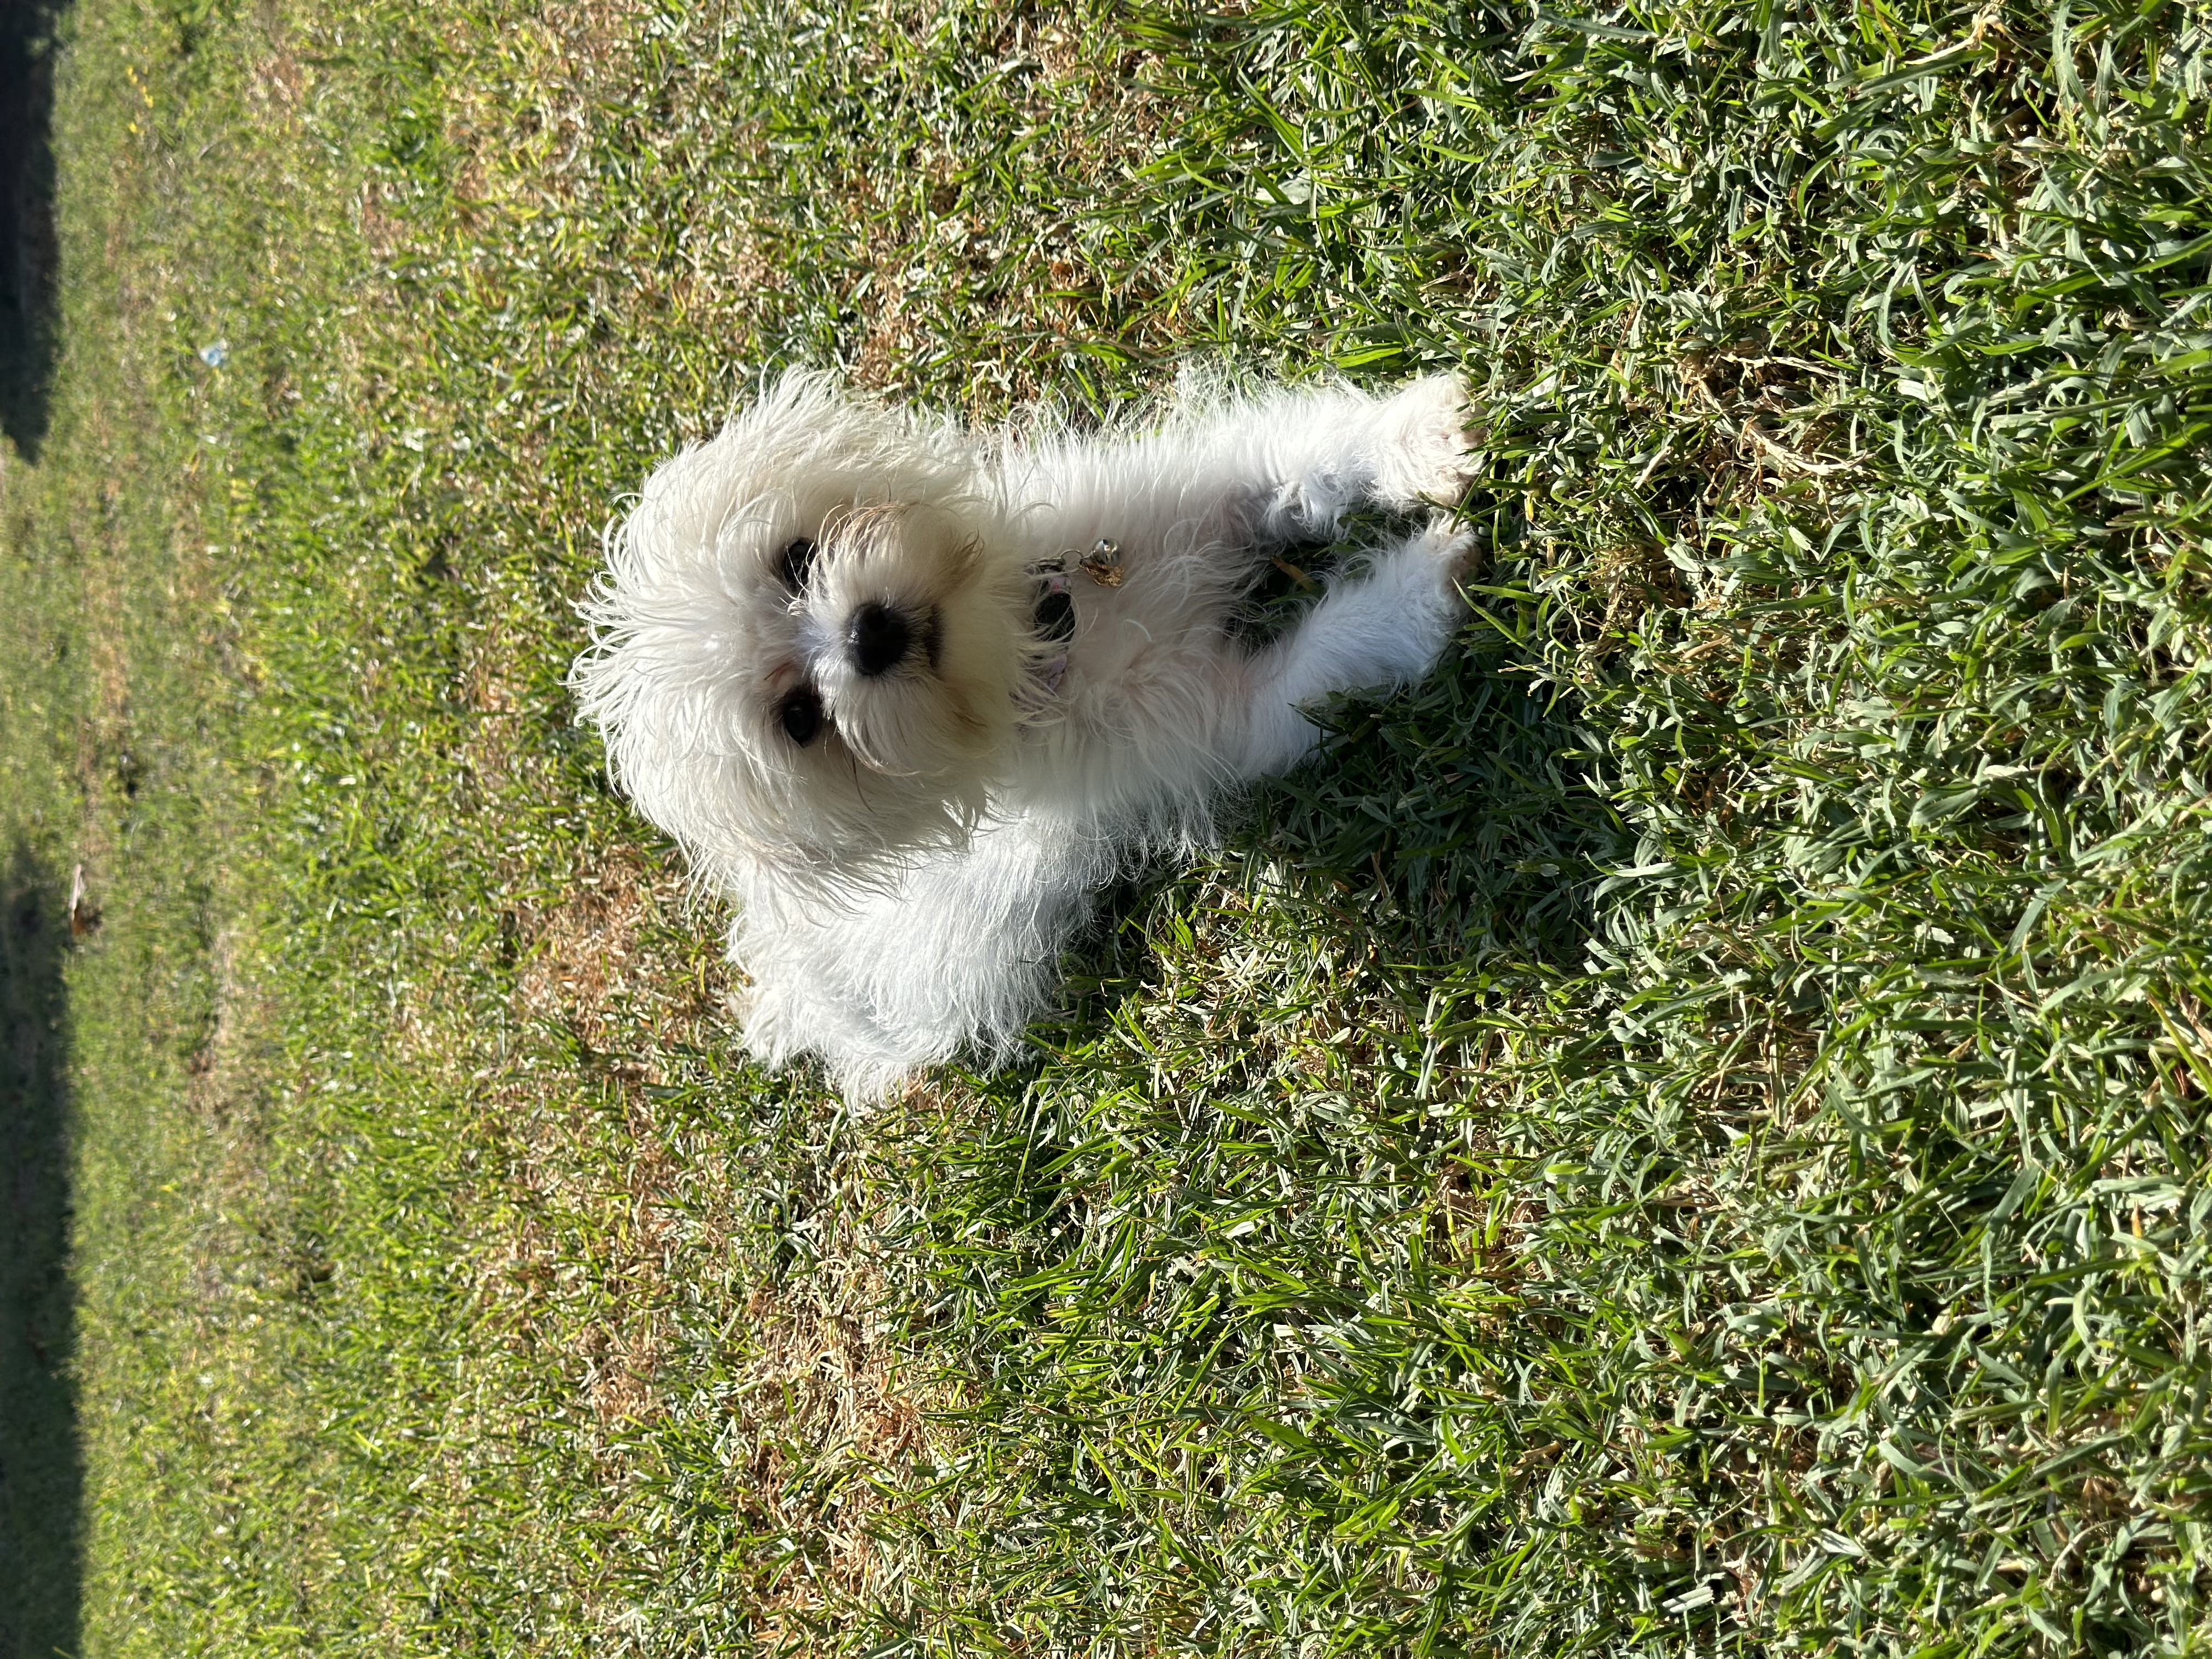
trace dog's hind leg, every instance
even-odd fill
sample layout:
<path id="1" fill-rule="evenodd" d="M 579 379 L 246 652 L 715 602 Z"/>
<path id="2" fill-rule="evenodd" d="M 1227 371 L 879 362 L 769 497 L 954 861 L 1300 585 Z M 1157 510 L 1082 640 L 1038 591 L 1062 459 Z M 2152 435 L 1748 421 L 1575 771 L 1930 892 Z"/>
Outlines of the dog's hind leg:
<path id="1" fill-rule="evenodd" d="M 1003 1061 L 1018 1046 L 1023 1029 L 1048 1006 L 1063 950 L 1090 914 L 1091 895 L 1118 866 L 1117 847 L 1080 824 L 1024 817 L 986 820 L 963 849 L 933 849 L 883 872 L 875 883 L 831 896 L 768 896 L 738 916 L 731 951 L 755 980 L 743 1007 L 748 1047 L 775 1066 L 811 1051 L 820 1055 L 840 1089 L 855 1102 L 876 1098 L 902 1078 L 970 1048 L 986 1062 Z"/>

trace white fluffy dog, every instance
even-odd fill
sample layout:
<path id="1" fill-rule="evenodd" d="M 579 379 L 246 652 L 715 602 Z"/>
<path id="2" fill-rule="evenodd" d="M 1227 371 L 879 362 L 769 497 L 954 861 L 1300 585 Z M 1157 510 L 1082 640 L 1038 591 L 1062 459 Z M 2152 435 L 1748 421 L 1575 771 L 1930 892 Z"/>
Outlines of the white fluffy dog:
<path id="1" fill-rule="evenodd" d="M 1453 379 L 1424 379 L 1382 400 L 1341 386 L 1188 400 L 1156 428 L 1132 434 L 982 434 L 859 400 L 822 375 L 793 372 L 710 442 L 688 448 L 651 476 L 584 608 L 595 637 L 571 677 L 584 712 L 604 732 L 612 777 L 737 908 L 728 951 L 753 981 L 744 1011 L 746 1042 L 770 1064 L 815 1052 L 848 1094 L 865 1097 L 969 1042 L 1000 1059 L 1052 995 L 1060 958 L 1101 887 L 1138 856 L 1201 841 L 1224 790 L 1292 767 L 1319 737 L 1304 709 L 1334 693 L 1400 686 L 1429 670 L 1463 617 L 1455 577 L 1471 543 L 1443 512 L 1425 511 L 1426 528 L 1373 549 L 1285 634 L 1256 650 L 1239 638 L 1238 617 L 1274 555 L 1333 537 L 1348 509 L 1366 502 L 1404 513 L 1451 507 L 1468 478 L 1464 398 Z"/>

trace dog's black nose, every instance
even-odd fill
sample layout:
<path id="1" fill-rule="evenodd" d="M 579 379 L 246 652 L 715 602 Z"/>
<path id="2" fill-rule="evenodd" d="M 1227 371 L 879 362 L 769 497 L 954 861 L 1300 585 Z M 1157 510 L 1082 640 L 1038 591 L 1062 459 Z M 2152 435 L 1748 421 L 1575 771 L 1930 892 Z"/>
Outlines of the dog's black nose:
<path id="1" fill-rule="evenodd" d="M 848 638 L 854 664 L 861 676 L 872 678 L 889 672 L 908 656 L 914 634 L 907 620 L 898 611 L 880 604 L 867 604 L 854 611 L 849 627 Z"/>

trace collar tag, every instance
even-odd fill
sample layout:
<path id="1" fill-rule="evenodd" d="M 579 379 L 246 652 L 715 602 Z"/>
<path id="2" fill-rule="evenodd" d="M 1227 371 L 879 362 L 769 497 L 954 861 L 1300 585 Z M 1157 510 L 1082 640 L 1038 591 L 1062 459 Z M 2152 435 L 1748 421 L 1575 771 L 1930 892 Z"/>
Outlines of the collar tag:
<path id="1" fill-rule="evenodd" d="M 1117 542 L 1102 538 L 1095 544 L 1090 554 L 1079 562 L 1080 568 L 1096 584 L 1110 588 L 1119 588 L 1122 584 L 1125 574 Z"/>

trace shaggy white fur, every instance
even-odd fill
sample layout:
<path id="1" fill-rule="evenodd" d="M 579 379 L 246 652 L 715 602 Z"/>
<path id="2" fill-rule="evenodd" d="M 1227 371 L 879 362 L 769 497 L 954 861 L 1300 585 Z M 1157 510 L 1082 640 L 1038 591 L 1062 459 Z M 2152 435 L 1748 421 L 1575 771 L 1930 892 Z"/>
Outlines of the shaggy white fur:
<path id="1" fill-rule="evenodd" d="M 1287 634 L 1255 652 L 1232 625 L 1274 552 L 1334 536 L 1348 509 L 1367 501 L 1406 513 L 1453 505 L 1467 483 L 1464 394 L 1451 378 L 1419 380 L 1384 400 L 1340 386 L 1187 400 L 1149 431 L 1104 435 L 982 434 L 860 400 L 822 375 L 793 372 L 715 438 L 663 464 L 608 545 L 608 567 L 583 606 L 595 638 L 571 675 L 584 712 L 604 732 L 612 776 L 736 906 L 729 954 L 753 981 L 744 1011 L 747 1043 L 771 1064 L 814 1052 L 850 1095 L 866 1097 L 969 1043 L 999 1059 L 1052 996 L 1059 960 L 1099 888 L 1136 857 L 1203 841 L 1224 790 L 1292 767 L 1318 738 L 1305 708 L 1335 692 L 1394 688 L 1427 672 L 1463 616 L 1455 577 L 1471 544 L 1444 513 L 1365 555 Z"/>

